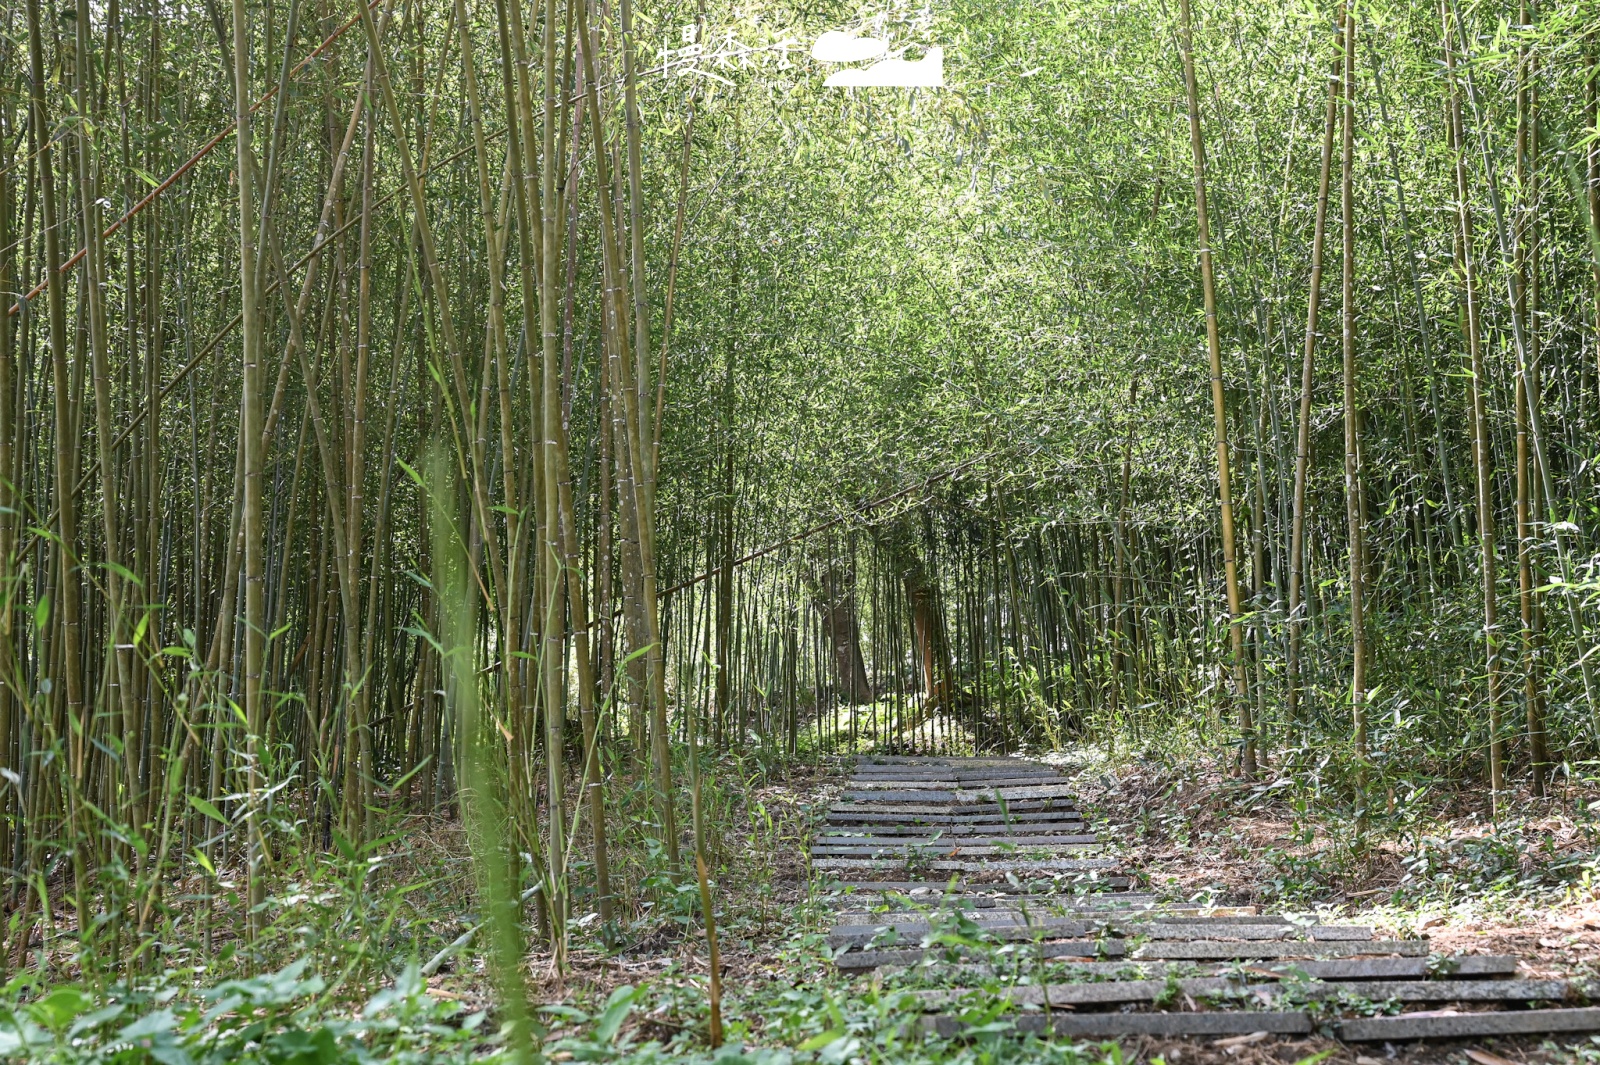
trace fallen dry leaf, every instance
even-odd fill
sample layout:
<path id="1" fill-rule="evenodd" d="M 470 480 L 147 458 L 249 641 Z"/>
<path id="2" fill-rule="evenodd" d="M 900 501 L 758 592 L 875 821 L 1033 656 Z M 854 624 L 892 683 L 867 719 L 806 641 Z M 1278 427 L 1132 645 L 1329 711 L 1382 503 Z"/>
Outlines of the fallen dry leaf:
<path id="1" fill-rule="evenodd" d="M 1358 1055 L 1355 1060 L 1355 1065 L 1387 1065 L 1382 1060 L 1366 1055 Z"/>
<path id="2" fill-rule="evenodd" d="M 1257 1031 L 1244 1035 L 1236 1036 L 1218 1040 L 1211 1045 L 1217 1048 L 1230 1048 L 1262 1041 L 1269 1037 L 1269 1033 L 1265 1031 Z"/>
<path id="3" fill-rule="evenodd" d="M 1567 931 L 1579 931 L 1589 929 L 1600 929 L 1600 912 L 1593 909 L 1583 909 L 1555 923 L 1555 927 Z"/>
<path id="4" fill-rule="evenodd" d="M 1517 1065 L 1517 1063 L 1509 1059 L 1490 1052 L 1474 1049 L 1467 1049 L 1465 1052 L 1466 1056 L 1479 1065 Z"/>

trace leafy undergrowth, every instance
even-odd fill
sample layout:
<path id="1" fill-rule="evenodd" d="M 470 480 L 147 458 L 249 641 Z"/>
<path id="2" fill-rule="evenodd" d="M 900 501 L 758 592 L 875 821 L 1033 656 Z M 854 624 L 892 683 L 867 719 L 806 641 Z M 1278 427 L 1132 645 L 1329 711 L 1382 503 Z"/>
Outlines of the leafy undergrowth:
<path id="1" fill-rule="evenodd" d="M 567 966 L 558 974 L 544 948 L 530 949 L 527 971 L 542 1061 L 987 1065 L 1015 1061 L 1092 1065 L 1283 1065 L 1314 1060 L 1344 1065 L 1469 1065 L 1465 1044 L 1361 1051 L 1318 1038 L 1251 1042 L 1127 1040 L 1121 1046 L 1019 1036 L 1006 987 L 1064 976 L 1028 962 L 1026 945 L 985 943 L 981 930 L 957 922 L 938 927 L 928 945 L 958 946 L 989 955 L 956 982 L 918 971 L 852 980 L 833 971 L 825 941 L 836 896 L 806 877 L 802 843 L 838 787 L 827 774 L 748 775 L 708 790 L 721 826 L 712 846 L 724 967 L 725 1046 L 709 1046 L 708 962 L 692 880 L 675 881 L 643 844 L 610 945 L 580 893 L 570 922 Z M 462 836 L 448 823 L 435 832 L 403 834 L 375 852 L 325 859 L 321 881 L 291 884 L 273 898 L 272 959 L 233 940 L 178 940 L 133 977 L 106 968 L 87 973 L 41 948 L 0 997 L 0 1058 L 48 1063 L 107 1063 L 319 1065 L 512 1061 L 483 961 L 471 945 L 438 955 L 475 921 Z M 1374 811 L 1353 811 L 1307 775 L 1287 772 L 1248 784 L 1210 762 L 1154 758 L 1114 761 L 1076 751 L 1062 760 L 1074 768 L 1085 807 L 1132 867 L 1163 897 L 1311 912 L 1433 938 L 1435 951 L 1516 952 L 1538 972 L 1600 976 L 1600 907 L 1592 875 L 1598 829 L 1592 784 L 1569 773 L 1546 800 L 1516 795 L 1491 821 L 1467 793 L 1412 790 Z M 970 992 L 946 1007 L 973 1027 L 968 1039 L 944 1040 L 919 1029 L 914 992 L 954 983 Z M 1600 1061 L 1600 1043 L 1564 1047 L 1508 1039 L 1491 1047 L 1514 1062 Z M 1381 1013 L 1393 1004 L 1344 1004 Z"/>
<path id="2" fill-rule="evenodd" d="M 1355 917 L 1393 933 L 1430 936 L 1438 949 L 1496 949 L 1586 977 L 1600 973 L 1600 782 L 1592 766 L 1562 767 L 1544 797 L 1535 798 L 1524 788 L 1503 794 L 1498 811 L 1490 811 L 1486 788 L 1449 788 L 1428 780 L 1381 781 L 1367 791 L 1379 797 L 1364 810 L 1351 802 L 1325 764 L 1306 768 L 1287 756 L 1257 781 L 1245 781 L 1212 760 L 1147 757 L 1116 763 L 1081 750 L 1074 757 L 1082 798 L 1100 820 L 1099 828 L 1152 889 L 1166 898 L 1321 912 L 1333 917 Z"/>
<path id="3" fill-rule="evenodd" d="M 23 966 L 0 991 L 0 1059 L 68 1065 L 103 1063 L 321 1065 L 516 1061 L 477 941 L 460 942 L 479 920 L 465 835 L 453 820 L 412 817 L 398 820 L 363 848 L 336 841 L 332 853 L 286 853 L 264 911 L 264 928 L 249 939 L 239 923 L 242 870 L 228 864 L 168 888 L 166 926 L 129 966 L 103 928 L 98 950 L 79 955 L 64 895 L 50 936 L 31 942 Z M 1118 1048 L 1014 1038 L 991 1004 L 975 1039 L 953 1042 L 923 1035 L 901 989 L 849 981 L 832 969 L 825 941 L 831 907 L 807 878 L 803 844 L 838 788 L 832 773 L 756 766 L 730 759 L 708 777 L 705 790 L 724 976 L 725 1045 L 709 1046 L 708 960 L 694 879 L 673 877 L 650 833 L 648 789 L 613 788 L 613 873 L 620 895 L 612 928 L 601 927 L 583 866 L 576 869 L 565 966 L 558 972 L 529 912 L 526 974 L 543 1061 L 784 1063 L 1037 1061 L 1092 1065 L 1118 1057 Z"/>
<path id="4" fill-rule="evenodd" d="M 0 1055 L 43 1063 L 157 1062 L 161 1065 L 221 1065 L 226 1062 L 314 1065 L 381 1062 L 432 1063 L 515 1061 L 491 1009 L 472 1010 L 431 990 L 414 962 L 357 1009 L 340 1009 L 323 977 L 309 973 L 304 958 L 271 975 L 224 982 L 197 992 L 182 991 L 176 972 L 136 985 L 114 985 L 95 993 L 63 985 L 28 1000 L 24 979 L 6 988 L 13 1001 L 0 1013 Z M 1119 1065 L 1120 1047 L 1014 1038 L 1000 998 L 976 996 L 956 1012 L 975 1026 L 972 1038 L 954 1042 L 921 1034 L 907 989 L 873 984 L 854 985 L 831 971 L 821 934 L 799 932 L 772 943 L 773 976 L 730 987 L 723 1004 L 728 1020 L 725 1045 L 714 1050 L 707 1043 L 708 1011 L 705 978 L 672 968 L 644 984 L 616 986 L 602 996 L 591 986 L 538 1006 L 542 1059 L 551 1062 L 718 1062 L 724 1065 L 787 1065 L 792 1062 L 948 1063 L 1021 1061 Z"/>

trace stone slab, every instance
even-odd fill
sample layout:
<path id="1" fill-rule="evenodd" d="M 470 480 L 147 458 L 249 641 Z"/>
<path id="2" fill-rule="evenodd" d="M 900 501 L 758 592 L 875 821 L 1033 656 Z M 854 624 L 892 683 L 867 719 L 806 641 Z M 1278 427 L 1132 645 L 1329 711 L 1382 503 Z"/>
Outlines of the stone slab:
<path id="1" fill-rule="evenodd" d="M 1094 834 L 1084 834 L 1082 820 L 1036 822 L 991 825 L 961 823 L 939 826 L 892 824 L 856 826 L 827 826 L 817 838 L 822 839 L 851 835 L 881 838 L 911 837 L 916 838 L 1004 838 L 1009 840 L 1014 836 L 1060 839 L 1064 835 L 1068 841 L 1093 842 L 1099 838 Z"/>
<path id="2" fill-rule="evenodd" d="M 927 777 L 896 773 L 889 776 L 879 776 L 873 772 L 860 772 L 849 779 L 850 787 L 868 790 L 903 788 L 909 792 L 921 790 L 943 790 L 947 792 L 976 792 L 993 788 L 1019 788 L 1042 787 L 1068 783 L 1057 776 L 1005 774 L 1001 776 L 945 776 Z"/>
<path id="3" fill-rule="evenodd" d="M 1399 940 L 1352 942 L 1223 942 L 1212 940 L 1190 941 L 1156 941 L 1145 944 L 1136 951 L 1134 957 L 1167 960 L 1230 960 L 1294 958 L 1325 959 L 1367 954 L 1378 955 L 1387 954 L 1405 957 L 1428 956 L 1428 942 L 1421 940 Z"/>
<path id="4" fill-rule="evenodd" d="M 1257 1031 L 1279 1034 L 1307 1034 L 1313 1029 L 1308 1013 L 1298 1011 L 1248 1012 L 1240 1011 L 1193 1013 L 1126 1013 L 1027 1015 L 1016 1018 L 1014 1022 L 1018 1031 L 1098 1038 L 1131 1035 L 1190 1036 L 1216 1036 L 1250 1034 Z M 923 1019 L 924 1028 L 947 1037 L 958 1037 L 964 1029 L 963 1023 L 955 1017 L 937 1016 Z"/>
<path id="5" fill-rule="evenodd" d="M 919 867 L 935 872 L 1085 872 L 1116 869 L 1120 863 L 1112 859 L 1044 859 L 1036 860 L 1008 859 L 989 861 L 942 859 L 916 863 Z M 904 869 L 908 863 L 902 860 L 842 857 L 825 857 L 812 862 L 813 868 L 824 871 L 843 870 L 881 870 L 888 871 Z"/>
<path id="6" fill-rule="evenodd" d="M 1540 1035 L 1579 1032 L 1600 1031 L 1600 1007 L 1583 1007 L 1445 1014 L 1430 1011 L 1420 1014 L 1365 1018 L 1344 1021 L 1334 1026 L 1335 1034 L 1344 1041 L 1378 1041 L 1395 1042 L 1411 1040 L 1523 1034 Z"/>
<path id="7" fill-rule="evenodd" d="M 1055 808 L 1043 803 L 1012 805 L 1004 815 L 1000 810 L 958 812 L 945 805 L 921 807 L 884 807 L 854 804 L 841 804 L 830 808 L 827 816 L 829 821 L 879 822 L 910 825 L 930 824 L 1025 825 L 1029 822 L 1062 822 L 1083 823 L 1081 812 L 1068 808 Z"/>
<path id="8" fill-rule="evenodd" d="M 834 965 L 841 970 L 849 972 L 868 970 L 888 965 L 915 965 L 929 957 L 943 959 L 952 951 L 960 958 L 974 956 L 970 948 L 937 946 L 936 947 L 863 951 L 851 950 L 834 957 Z M 1125 945 L 1121 940 L 1111 939 L 1100 940 L 1084 939 L 1059 941 L 1040 945 L 1033 955 L 1044 959 L 1114 957 L 1121 956 L 1125 951 Z"/>
<path id="9" fill-rule="evenodd" d="M 1104 932 L 1137 934 L 1155 940 L 1191 941 L 1224 939 L 1250 941 L 1282 940 L 1289 937 L 1336 940 L 1371 938 L 1370 928 L 1326 926 L 1302 929 L 1282 924 L 1251 924 L 1240 921 L 1223 921 L 1202 925 L 1177 925 L 1160 921 L 1148 923 L 1118 919 L 1087 919 L 1080 917 L 1035 916 L 1030 922 L 1012 919 L 968 918 L 988 935 L 1007 941 L 1029 941 L 1037 937 L 1085 936 Z M 933 925 L 927 920 L 888 920 L 836 925 L 829 934 L 830 946 L 868 943 L 876 937 L 892 933 L 902 937 L 920 937 L 933 931 Z"/>
<path id="10" fill-rule="evenodd" d="M 908 895 L 933 899 L 942 895 L 1051 895 L 1060 899 L 1125 900 L 1125 905 L 1143 905 L 1155 896 L 1119 891 L 1129 885 L 1127 876 L 1100 876 L 1095 880 L 1066 882 L 1051 880 L 1022 881 L 1021 887 L 1004 880 L 990 883 L 956 883 L 954 891 L 949 891 L 950 884 L 934 880 L 860 880 L 842 881 L 837 887 L 848 887 L 851 891 Z M 1077 891 L 1078 887 L 1093 887 L 1099 891 Z"/>
<path id="11" fill-rule="evenodd" d="M 1163 979 L 1171 973 L 1183 978 L 1226 975 L 1236 979 L 1279 979 L 1290 976 L 1328 981 L 1427 979 L 1431 960 L 1420 958 L 1362 958 L 1259 963 L 1255 964 L 1142 961 L 1135 960 L 1058 962 L 1066 972 L 1098 980 L 1130 980 Z M 1432 959 L 1443 968 L 1461 962 L 1458 975 L 1491 977 L 1512 975 L 1518 968 L 1517 958 L 1496 956 L 1469 956 Z M 1014 977 L 1014 966 L 1008 962 L 1000 971 L 985 963 L 964 963 L 941 969 L 952 976 Z"/>
<path id="12" fill-rule="evenodd" d="M 1031 852 L 1044 852 L 1078 854 L 1095 854 L 1105 851 L 1104 845 L 1093 843 L 1042 843 L 1025 845 L 1002 842 L 998 845 L 939 841 L 927 843 L 890 843 L 838 844 L 826 842 L 814 842 L 809 853 L 814 857 L 878 857 L 891 859 L 912 856 L 988 857 L 1007 856 L 1023 859 Z"/>
<path id="13" fill-rule="evenodd" d="M 856 758 L 856 765 L 903 765 L 910 764 L 925 765 L 989 766 L 993 765 L 1006 766 L 1022 765 L 1039 766 L 1043 763 L 1015 757 L 1003 756 L 904 755 L 863 755 Z"/>
<path id="14" fill-rule="evenodd" d="M 1375 1001 L 1394 1000 L 1406 1002 L 1487 1001 L 1559 1001 L 1567 997 L 1569 986 L 1565 980 L 1421 980 L 1413 981 L 1369 981 L 1318 983 L 1297 986 L 1294 993 L 1307 999 L 1327 999 L 1349 994 Z M 1172 983 L 1165 979 L 1114 980 L 1076 984 L 1054 984 L 1047 987 L 1051 1007 L 1152 1002 L 1176 992 L 1196 997 L 1223 995 L 1267 1000 L 1282 993 L 1279 984 L 1247 984 L 1226 975 L 1180 979 Z M 945 1008 L 970 992 L 958 989 L 917 992 L 915 996 L 925 1010 Z M 1036 986 L 1008 988 L 1006 997 L 1021 1005 L 1043 1005 L 1046 989 Z"/>
<path id="15" fill-rule="evenodd" d="M 825 834 L 813 837 L 813 853 L 816 846 L 939 847 L 949 848 L 990 847 L 1003 846 L 1016 848 L 1091 845 L 1101 843 L 1096 834 L 1031 835 L 983 834 L 902 836 L 873 833 L 843 835 Z"/>

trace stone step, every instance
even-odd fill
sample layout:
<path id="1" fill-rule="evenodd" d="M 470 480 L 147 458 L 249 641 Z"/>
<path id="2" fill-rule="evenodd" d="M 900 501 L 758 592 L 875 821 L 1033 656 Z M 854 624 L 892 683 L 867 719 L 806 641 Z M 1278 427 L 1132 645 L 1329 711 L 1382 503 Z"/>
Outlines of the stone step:
<path id="1" fill-rule="evenodd" d="M 1069 974 L 1095 980 L 1133 980 L 1244 974 L 1252 978 L 1337 981 L 1383 980 L 1425 980 L 1437 972 L 1465 978 L 1512 977 L 1518 970 L 1518 959 L 1506 956 L 1466 955 L 1423 958 L 1360 958 L 1313 960 L 1267 961 L 1242 966 L 1238 962 L 1209 963 L 1120 960 L 1055 962 L 1053 967 Z M 953 977 L 1015 979 L 1015 961 L 1008 960 L 998 969 L 990 963 L 961 963 L 941 967 L 939 973 Z M 884 976 L 904 968 L 900 966 L 882 966 Z"/>
<path id="2" fill-rule="evenodd" d="M 1096 834 L 1032 835 L 1013 835 L 988 833 L 956 836 L 943 834 L 916 836 L 879 835 L 875 833 L 864 834 L 838 835 L 826 834 L 815 837 L 813 844 L 813 854 L 818 845 L 831 847 L 850 846 L 949 848 L 960 847 L 965 852 L 968 847 L 986 846 L 990 847 L 1005 846 L 1015 848 L 1090 845 L 1101 843 Z"/>
<path id="3" fill-rule="evenodd" d="M 944 959 L 952 952 L 959 958 L 976 956 L 972 949 L 961 947 L 943 947 L 891 949 L 865 951 L 849 950 L 833 958 L 835 966 L 843 972 L 861 972 L 887 966 L 916 966 L 928 958 Z M 1065 958 L 1087 959 L 1122 956 L 1126 949 L 1123 941 L 1114 939 L 1101 940 L 1084 939 L 1059 941 L 1043 944 L 1030 952 L 1034 957 L 1046 959 Z"/>
<path id="4" fill-rule="evenodd" d="M 1523 1034 L 1538 1035 L 1578 1032 L 1600 1031 L 1600 1007 L 1566 1008 L 1479 1012 L 1426 1011 L 1412 1014 L 1347 1020 L 1334 1025 L 1335 1036 L 1345 1041 L 1374 1041 L 1397 1042 L 1410 1040 Z"/>
<path id="5" fill-rule="evenodd" d="M 961 806 L 975 806 L 981 804 L 998 805 L 1001 799 L 1008 804 L 1013 800 L 1021 801 L 1071 798 L 1075 791 L 1069 784 L 971 789 L 897 788 L 844 790 L 840 797 L 843 801 L 879 804 L 920 803 L 946 803 Z"/>
<path id="6" fill-rule="evenodd" d="M 885 755 L 863 755 L 856 758 L 856 765 L 930 765 L 953 766 L 1039 766 L 1043 763 L 1015 757 L 1001 756 L 913 755 L 909 756 Z"/>
<path id="7" fill-rule="evenodd" d="M 854 790 L 921 790 L 954 791 L 990 790 L 996 788 L 1030 787 L 1066 785 L 1059 777 L 1043 775 L 966 776 L 958 777 L 947 776 L 925 777 L 896 774 L 885 776 L 859 774 L 849 779 L 849 787 Z"/>
<path id="8" fill-rule="evenodd" d="M 1079 891 L 1078 888 L 1109 888 L 1119 879 L 1126 888 L 1126 879 L 1113 877 L 1084 882 L 1070 881 L 1064 884 L 1059 878 L 1025 881 L 1015 884 L 1008 881 L 981 882 L 963 881 L 950 882 L 929 881 L 856 880 L 840 882 L 837 887 L 844 890 L 890 896 L 901 896 L 909 900 L 943 898 L 988 898 L 1019 895 L 1044 896 L 1062 903 L 1072 900 L 1081 900 L 1099 905 L 1147 906 L 1154 903 L 1155 895 L 1114 890 Z"/>
<path id="9" fill-rule="evenodd" d="M 1132 956 L 1137 959 L 1182 960 L 1232 960 L 1294 958 L 1323 959 L 1364 955 L 1396 955 L 1404 957 L 1426 957 L 1429 953 L 1427 940 L 1383 940 L 1350 942 L 1342 941 L 1307 943 L 1285 942 L 1228 942 L 1209 940 L 1190 941 L 1155 941 L 1139 947 Z"/>
<path id="10" fill-rule="evenodd" d="M 1406 1002 L 1562 1001 L 1571 989 L 1566 980 L 1483 980 L 1441 979 L 1421 980 L 1326 982 L 1296 982 L 1291 994 L 1318 1001 L 1350 994 L 1376 1001 L 1391 999 Z M 1047 989 L 1036 986 L 1007 988 L 1003 996 L 1020 1005 L 1044 1005 L 1046 990 L 1051 1008 L 1150 1002 L 1164 999 L 1176 993 L 1194 996 L 1226 996 L 1269 1000 L 1285 993 L 1280 985 L 1267 983 L 1246 983 L 1226 975 L 1180 979 L 1115 980 L 1077 984 L 1052 984 Z M 963 989 L 914 992 L 915 1000 L 926 1010 L 944 1009 L 974 992 Z"/>
<path id="11" fill-rule="evenodd" d="M 1145 923 L 1113 920 L 1101 921 L 1070 918 L 1042 917 L 1028 923 L 1017 922 L 975 921 L 984 935 L 1005 941 L 1016 941 L 1089 936 L 1123 930 L 1154 940 L 1169 941 L 1232 940 L 1244 941 L 1357 942 L 1372 940 L 1372 928 L 1360 926 L 1316 926 L 1301 928 L 1292 925 L 1219 922 L 1204 924 L 1181 924 L 1159 921 Z M 934 926 L 926 921 L 890 921 L 879 923 L 841 924 L 834 927 L 828 938 L 829 946 L 863 945 L 893 934 L 902 939 L 919 938 L 934 931 Z"/>
<path id="12" fill-rule="evenodd" d="M 903 907 L 893 912 L 841 911 L 835 913 L 837 923 L 873 926 L 897 917 L 923 919 L 930 914 L 960 914 L 979 924 L 1026 924 L 1028 920 L 1059 917 L 1088 921 L 1113 930 L 1126 930 L 1127 935 L 1137 935 L 1152 922 L 1181 926 L 1202 926 L 1235 924 L 1256 925 L 1288 925 L 1284 918 L 1254 915 L 1254 907 L 1216 910 L 1196 907 L 1176 907 L 1165 904 L 1103 905 L 1092 901 L 1097 897 L 1063 896 L 1060 901 L 1045 896 L 1024 911 L 1008 899 L 957 897 L 932 909 Z M 1119 893 L 1103 897 L 1110 899 L 1122 897 Z"/>
<path id="13" fill-rule="evenodd" d="M 918 836 L 950 838 L 950 836 L 1050 836 L 1052 832 L 1064 835 L 1083 835 L 1083 820 L 1031 820 L 1022 824 L 1006 825 L 959 824 L 949 825 L 853 825 L 823 828 L 821 838 L 838 835 L 897 836 Z"/>
<path id="14" fill-rule="evenodd" d="M 1030 1014 L 1008 1019 L 1019 1032 L 1043 1033 L 1050 1030 L 1059 1035 L 1098 1038 L 1132 1035 L 1185 1036 L 1217 1036 L 1249 1034 L 1260 1031 L 1276 1034 L 1308 1034 L 1312 1029 L 1310 1016 L 1304 1011 L 1236 1011 L 1192 1013 L 1116 1013 L 1053 1015 Z M 971 1026 L 954 1017 L 942 1015 L 922 1018 L 923 1028 L 945 1037 L 955 1037 Z"/>
<path id="15" fill-rule="evenodd" d="M 869 870 L 892 871 L 905 870 L 909 864 L 934 872 L 988 872 L 993 873 L 1016 872 L 1085 872 L 1116 869 L 1120 863 L 1112 859 L 1087 858 L 1083 859 L 1041 859 L 1037 860 L 1009 859 L 990 861 L 951 859 L 940 859 L 913 863 L 891 858 L 825 857 L 812 862 L 813 868 L 824 871 L 862 871 Z"/>
<path id="16" fill-rule="evenodd" d="M 1031 852 L 1045 852 L 1075 854 L 1096 854 L 1105 851 L 1104 845 L 1096 843 L 1073 843 L 1051 842 L 1025 845 L 1001 841 L 995 845 L 956 842 L 839 844 L 818 842 L 812 845 L 810 852 L 814 858 L 833 857 L 861 857 L 889 859 L 943 855 L 951 857 L 985 857 L 1002 856 L 1025 857 Z"/>
<path id="17" fill-rule="evenodd" d="M 829 818 L 869 814 L 893 816 L 878 819 L 909 824 L 932 822 L 944 819 L 953 824 L 989 821 L 1001 824 L 1019 824 L 1030 821 L 1084 821 L 1083 814 L 1070 804 L 1039 800 L 1008 803 L 1005 810 L 992 803 L 985 806 L 957 808 L 947 804 L 899 805 L 837 802 L 828 809 Z"/>
<path id="18" fill-rule="evenodd" d="M 1324 960 L 1364 955 L 1427 956 L 1427 942 L 1414 940 L 1355 942 L 1342 941 L 1270 942 L 1200 940 L 1196 941 L 1155 941 L 1146 943 L 1129 955 L 1127 941 L 1119 938 L 1086 938 L 1046 942 L 1038 947 L 1035 956 L 1045 958 L 1072 957 L 1091 958 L 1128 957 L 1132 960 L 1208 960 L 1293 959 Z M 855 951 L 849 950 L 835 957 L 835 965 L 842 970 L 857 970 L 882 966 L 918 964 L 926 956 L 945 957 L 949 947 L 920 948 L 912 949 Z M 972 957 L 975 952 L 968 948 L 957 948 L 958 957 Z"/>

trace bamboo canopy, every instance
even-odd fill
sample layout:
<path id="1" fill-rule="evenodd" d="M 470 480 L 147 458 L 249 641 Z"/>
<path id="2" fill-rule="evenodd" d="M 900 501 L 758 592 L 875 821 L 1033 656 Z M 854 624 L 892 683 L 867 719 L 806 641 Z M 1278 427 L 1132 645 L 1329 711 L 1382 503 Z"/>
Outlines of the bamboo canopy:
<path id="1" fill-rule="evenodd" d="M 1600 417 L 1600 10 L 1592 4 L 1251 4 L 890 5 L 843 28 L 803 6 L 565 0 L 240 0 L 196 6 L 20 0 L 0 11 L 0 869 L 6 965 L 64 932 L 80 955 L 148 964 L 176 939 L 259 944 L 288 933 L 289 896 L 320 855 L 376 855 L 400 823 L 460 825 L 478 858 L 499 987 L 517 986 L 521 943 L 539 941 L 562 968 L 573 924 L 592 911 L 605 933 L 691 880 L 715 950 L 716 766 L 746 758 L 770 769 L 858 751 L 971 753 L 1176 746 L 1209 751 L 1244 779 L 1323 772 L 1361 810 L 1415 770 L 1482 787 L 1491 811 L 1522 784 L 1540 796 L 1600 749 L 1595 652 L 1595 429 Z M 944 87 L 831 88 L 808 43 L 847 30 L 944 63 Z"/>

